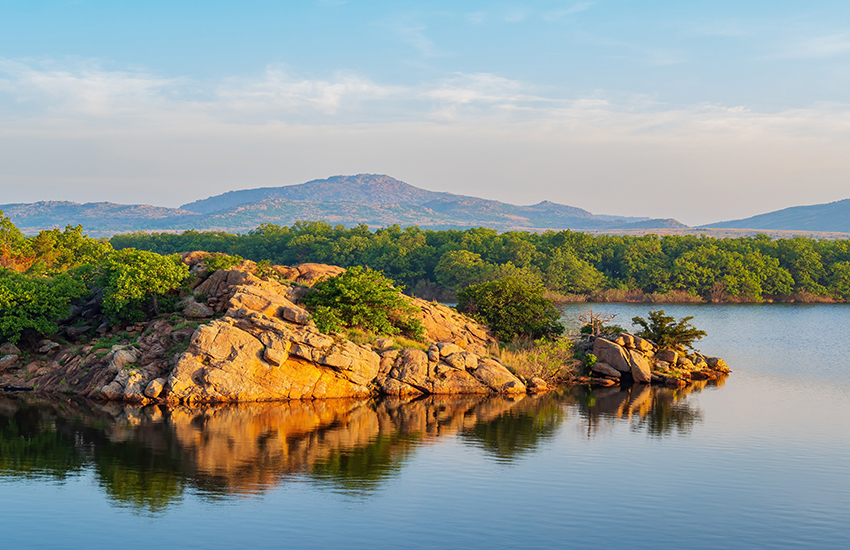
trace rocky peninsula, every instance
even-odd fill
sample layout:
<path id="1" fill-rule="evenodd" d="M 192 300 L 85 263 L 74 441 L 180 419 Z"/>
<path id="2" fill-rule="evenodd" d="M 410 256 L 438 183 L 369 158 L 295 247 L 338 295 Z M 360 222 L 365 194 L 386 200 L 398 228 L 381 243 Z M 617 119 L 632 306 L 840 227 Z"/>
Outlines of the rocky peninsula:
<path id="1" fill-rule="evenodd" d="M 73 309 L 57 337 L 41 341 L 31 354 L 7 343 L 0 346 L 0 383 L 7 390 L 25 389 L 82 396 L 92 399 L 138 403 L 190 404 L 384 396 L 406 397 L 460 394 L 519 394 L 547 391 L 551 386 L 538 377 L 523 378 L 491 352 L 496 340 L 486 327 L 444 305 L 408 297 L 425 329 L 425 343 L 391 338 L 377 338 L 358 343 L 340 333 L 321 333 L 304 306 L 303 297 L 317 281 L 343 273 L 343 267 L 312 263 L 259 270 L 253 262 L 245 261 L 231 269 L 209 271 L 205 265 L 206 252 L 181 254 L 195 279 L 177 304 L 177 313 L 125 326 L 112 326 L 102 313 L 102 298 L 96 295 Z M 612 337 L 593 337 L 582 344 L 599 359 L 582 376 L 577 363 L 573 382 L 604 386 L 626 382 L 663 384 L 673 388 L 687 385 L 692 380 L 710 380 L 729 372 L 722 359 L 659 349 L 649 341 L 625 333 Z"/>

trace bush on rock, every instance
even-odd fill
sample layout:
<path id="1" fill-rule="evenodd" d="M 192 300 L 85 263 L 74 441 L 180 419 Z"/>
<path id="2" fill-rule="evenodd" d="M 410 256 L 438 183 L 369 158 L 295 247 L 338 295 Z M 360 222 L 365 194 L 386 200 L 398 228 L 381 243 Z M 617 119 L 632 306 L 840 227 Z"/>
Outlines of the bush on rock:
<path id="1" fill-rule="evenodd" d="M 557 336 L 564 332 L 564 327 L 558 321 L 560 315 L 552 301 L 542 295 L 544 289 L 542 285 L 522 277 L 508 276 L 496 280 L 467 287 L 458 294 L 458 311 L 468 314 L 489 326 L 500 340 L 508 342 L 520 337 L 532 339 Z"/>
<path id="2" fill-rule="evenodd" d="M 346 328 L 356 328 L 384 335 L 393 335 L 402 333 L 420 340 L 424 335 L 424 326 L 413 314 L 417 311 L 383 273 L 359 266 L 355 266 L 341 274 L 316 283 L 304 299 L 318 328 L 324 332 L 340 331 Z"/>
<path id="3" fill-rule="evenodd" d="M 160 312 L 160 302 L 162 298 L 176 290 L 190 277 L 188 267 L 182 263 L 178 255 L 163 256 L 155 253 L 128 248 L 110 254 L 105 260 L 101 269 L 100 283 L 104 290 L 104 312 L 114 318 L 127 321 L 139 321 L 146 317 L 145 311 L 150 308 L 157 316 Z"/>

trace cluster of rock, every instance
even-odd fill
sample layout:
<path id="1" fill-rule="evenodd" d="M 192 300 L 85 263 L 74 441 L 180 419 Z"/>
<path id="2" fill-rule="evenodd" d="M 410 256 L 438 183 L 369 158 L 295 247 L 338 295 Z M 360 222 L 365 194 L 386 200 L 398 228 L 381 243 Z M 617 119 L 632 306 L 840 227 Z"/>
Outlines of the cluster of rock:
<path id="1" fill-rule="evenodd" d="M 95 398 L 133 402 L 161 401 L 191 403 L 359 397 L 381 394 L 399 396 L 430 394 L 496 393 L 511 394 L 546 390 L 546 384 L 537 379 L 527 386 L 498 361 L 487 355 L 487 346 L 494 341 L 487 329 L 444 305 L 412 299 L 431 343 L 426 350 L 399 347 L 388 337 L 361 346 L 338 334 L 322 334 L 312 321 L 309 312 L 299 305 L 310 284 L 343 271 L 341 267 L 307 263 L 296 267 L 273 266 L 275 276 L 257 277 L 253 262 L 244 262 L 236 268 L 207 273 L 203 252 L 183 255 L 195 278 L 193 293 L 184 297 L 179 304 L 188 323 L 174 323 L 161 319 L 126 327 L 125 334 L 135 338 L 135 342 L 100 350 L 91 346 L 57 351 L 48 361 L 35 361 L 23 368 L 24 376 L 41 390 L 73 393 Z"/>
<path id="2" fill-rule="evenodd" d="M 592 367 L 590 382 L 595 385 L 608 386 L 619 383 L 622 378 L 629 378 L 636 383 L 649 384 L 661 384 L 671 387 L 684 387 L 693 380 L 713 380 L 730 372 L 726 363 L 722 358 L 706 356 L 696 352 L 689 356 L 681 350 L 661 349 L 650 341 L 627 333 L 621 333 L 615 336 L 594 338 L 592 342 L 592 352 L 598 360 Z"/>

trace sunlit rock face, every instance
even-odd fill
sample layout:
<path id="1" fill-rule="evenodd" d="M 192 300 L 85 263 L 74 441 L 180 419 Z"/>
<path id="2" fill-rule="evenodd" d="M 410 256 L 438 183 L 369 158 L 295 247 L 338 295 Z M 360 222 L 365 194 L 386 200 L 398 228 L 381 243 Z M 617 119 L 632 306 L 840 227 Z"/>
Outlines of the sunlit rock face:
<path id="1" fill-rule="evenodd" d="M 661 349 L 650 341 L 627 333 L 623 333 L 610 338 L 600 336 L 593 339 L 591 351 L 598 361 L 591 369 L 591 382 L 595 385 L 612 386 L 625 377 L 638 384 L 663 384 L 673 388 L 684 387 L 696 381 L 713 380 L 721 379 L 730 372 L 728 367 L 723 359 L 707 356 L 694 351 L 689 358 L 682 349 Z"/>
<path id="2" fill-rule="evenodd" d="M 32 364 L 33 386 L 42 391 L 62 392 L 110 401 L 188 403 L 244 402 L 336 398 L 358 398 L 376 395 L 403 396 L 506 393 L 526 393 L 525 384 L 489 355 L 487 347 L 495 341 L 485 327 L 441 304 L 407 297 L 424 326 L 427 352 L 399 347 L 390 337 L 359 345 L 340 334 L 321 334 L 302 303 L 304 295 L 315 282 L 343 273 L 344 268 L 321 264 L 266 267 L 261 278 L 256 263 L 244 261 L 232 269 L 207 272 L 208 253 L 183 253 L 183 258 L 195 276 L 193 292 L 177 302 L 185 317 L 142 322 L 125 329 L 135 340 L 105 349 L 94 346 L 59 353 L 47 364 Z"/>
<path id="3" fill-rule="evenodd" d="M 410 299 L 424 325 L 433 352 L 428 354 L 415 349 L 396 349 L 391 340 L 382 340 L 380 346 L 358 345 L 337 334 L 323 334 L 316 327 L 309 314 L 299 303 L 307 287 L 322 279 L 342 273 L 343 268 L 318 264 L 304 264 L 296 267 L 274 266 L 275 273 L 292 279 L 291 283 L 254 274 L 255 265 L 248 261 L 231 270 L 219 270 L 204 277 L 203 254 L 185 254 L 186 260 L 197 277 L 194 295 L 205 298 L 209 308 L 220 317 L 198 327 L 191 337 L 186 351 L 173 359 L 173 367 L 165 378 L 137 368 L 105 380 L 96 397 L 139 402 L 158 400 L 174 403 L 239 402 L 275 400 L 362 397 L 378 394 L 390 395 L 524 393 L 526 389 L 522 382 L 497 361 L 487 358 L 487 348 L 494 340 L 485 327 L 445 306 L 417 299 Z M 186 309 L 199 309 L 195 303 L 189 302 Z"/>

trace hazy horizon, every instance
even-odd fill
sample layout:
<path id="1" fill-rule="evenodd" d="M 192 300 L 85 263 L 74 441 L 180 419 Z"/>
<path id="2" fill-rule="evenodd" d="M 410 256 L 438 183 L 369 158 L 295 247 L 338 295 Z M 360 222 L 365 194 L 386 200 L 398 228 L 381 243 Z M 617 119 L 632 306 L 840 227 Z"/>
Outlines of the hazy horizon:
<path id="1" fill-rule="evenodd" d="M 813 6 L 794 2 L 714 2 L 709 5 L 622 1 L 566 2 L 389 2 L 170 2 L 40 1 L 0 4 L 0 204 L 57 200 L 151 204 L 172 207 L 232 190 L 296 184 L 340 174 L 383 173 L 418 187 L 525 205 L 548 200 L 607 215 L 675 218 L 691 226 L 755 215 L 792 206 L 832 202 L 850 197 L 850 108 L 845 97 L 850 77 L 850 34 L 846 23 L 850 5 L 832 1 Z"/>

